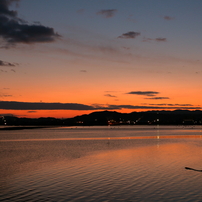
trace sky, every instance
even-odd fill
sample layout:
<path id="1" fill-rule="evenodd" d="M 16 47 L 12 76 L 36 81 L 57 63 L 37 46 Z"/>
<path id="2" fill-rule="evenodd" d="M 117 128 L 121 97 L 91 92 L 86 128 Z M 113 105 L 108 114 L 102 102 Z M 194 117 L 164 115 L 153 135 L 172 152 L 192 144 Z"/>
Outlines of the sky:
<path id="1" fill-rule="evenodd" d="M 32 118 L 45 117 L 68 118 L 97 111 L 110 110 L 125 113 L 155 110 L 202 110 L 202 39 L 202 0 L 196 0 L 83 0 L 0 0 L 0 115 L 11 115 Z"/>

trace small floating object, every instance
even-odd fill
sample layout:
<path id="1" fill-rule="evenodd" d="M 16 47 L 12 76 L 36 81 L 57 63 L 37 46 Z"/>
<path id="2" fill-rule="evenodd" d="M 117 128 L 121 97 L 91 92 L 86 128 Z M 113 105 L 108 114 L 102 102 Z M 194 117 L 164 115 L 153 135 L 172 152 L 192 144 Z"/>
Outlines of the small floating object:
<path id="1" fill-rule="evenodd" d="M 185 169 L 190 170 L 201 172 L 202 172 L 202 170 L 200 170 L 188 167 L 185 167 Z"/>

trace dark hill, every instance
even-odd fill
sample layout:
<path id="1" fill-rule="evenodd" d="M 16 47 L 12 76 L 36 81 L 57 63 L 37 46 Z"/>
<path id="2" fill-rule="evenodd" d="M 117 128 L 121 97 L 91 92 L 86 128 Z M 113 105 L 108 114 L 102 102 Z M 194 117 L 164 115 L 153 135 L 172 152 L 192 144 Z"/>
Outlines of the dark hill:
<path id="1" fill-rule="evenodd" d="M 72 118 L 64 119 L 50 118 L 52 117 L 34 119 L 30 118 L 21 118 L 10 116 L 0 117 L 0 125 L 4 125 L 6 122 L 6 125 L 26 125 L 49 126 L 53 125 L 57 126 L 57 125 L 61 126 L 82 125 L 120 125 L 127 124 L 146 125 L 150 124 L 157 125 L 155 124 L 164 125 L 176 125 L 187 124 L 191 125 L 195 124 L 199 125 L 202 124 L 202 111 L 198 110 L 194 111 L 182 110 L 176 110 L 174 111 L 153 111 L 139 112 L 125 113 L 121 113 L 114 111 L 105 111 L 95 112 L 88 114 L 86 114 Z"/>

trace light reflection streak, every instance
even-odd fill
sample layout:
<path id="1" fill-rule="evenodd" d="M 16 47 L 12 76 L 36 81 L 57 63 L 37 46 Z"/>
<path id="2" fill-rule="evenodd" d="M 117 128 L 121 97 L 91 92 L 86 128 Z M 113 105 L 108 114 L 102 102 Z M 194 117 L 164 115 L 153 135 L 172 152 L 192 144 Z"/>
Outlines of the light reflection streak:
<path id="1" fill-rule="evenodd" d="M 126 140 L 131 139 L 129 140 L 142 139 L 175 139 L 198 138 L 202 138 L 202 135 L 164 135 L 160 136 L 159 135 L 155 136 L 148 136 L 124 137 L 102 137 L 84 138 L 52 138 L 30 139 L 14 139 L 0 140 L 0 142 L 16 142 L 33 141 L 56 141 L 73 140 Z"/>

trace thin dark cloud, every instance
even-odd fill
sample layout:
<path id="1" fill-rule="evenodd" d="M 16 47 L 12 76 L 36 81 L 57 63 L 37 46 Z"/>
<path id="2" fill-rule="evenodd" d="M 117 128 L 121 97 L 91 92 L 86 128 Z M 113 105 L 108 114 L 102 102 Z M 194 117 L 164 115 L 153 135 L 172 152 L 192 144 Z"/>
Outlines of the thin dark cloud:
<path id="1" fill-rule="evenodd" d="M 118 37 L 118 38 L 127 39 L 133 39 L 140 35 L 140 32 L 137 32 L 131 31 L 126 33 L 125 33 Z"/>
<path id="2" fill-rule="evenodd" d="M 110 61 L 122 63 L 127 63 L 129 62 L 122 58 L 124 58 L 123 55 L 127 57 L 132 55 L 129 54 L 131 53 L 126 53 L 118 47 L 116 46 L 106 45 L 101 45 L 91 46 L 93 45 L 83 43 L 79 41 L 71 40 L 68 39 L 67 42 L 68 46 L 65 48 L 58 48 L 57 51 L 63 54 L 67 54 L 73 56 L 79 57 L 92 59 L 92 55 L 93 55 L 93 59 L 99 59 L 103 60 L 103 54 L 105 57 L 106 55 L 105 60 Z M 71 45 L 76 46 L 74 45 L 79 46 L 82 51 L 76 52 L 71 50 Z M 98 53 L 100 54 L 95 54 Z"/>
<path id="3" fill-rule="evenodd" d="M 147 99 L 152 99 L 157 100 L 170 99 L 169 97 L 153 97 L 151 98 L 144 98 Z"/>
<path id="4" fill-rule="evenodd" d="M 2 116 L 12 116 L 12 117 L 16 115 L 9 113 L 5 113 L 7 114 L 0 114 L 0 118 Z"/>
<path id="5" fill-rule="evenodd" d="M 31 110 L 33 111 L 28 111 L 28 113 L 36 113 L 38 111 L 35 111 Z"/>
<path id="6" fill-rule="evenodd" d="M 191 104 L 166 104 L 169 106 L 178 106 L 189 107 L 194 105 Z"/>
<path id="7" fill-rule="evenodd" d="M 169 106 L 161 106 L 155 105 L 157 106 L 145 105 L 101 105 L 97 104 L 91 105 L 87 105 L 76 103 L 49 103 L 37 102 L 39 103 L 31 102 L 25 102 L 7 101 L 0 101 L 0 109 L 11 110 L 26 110 L 33 111 L 33 114 L 35 110 L 92 110 L 112 110 L 131 109 L 147 109 L 145 110 L 153 109 L 183 109 L 194 110 L 192 109 L 198 110 L 202 108 L 200 107 L 189 106 L 183 105 Z"/>
<path id="8" fill-rule="evenodd" d="M 157 104 L 145 103 L 143 103 L 143 105 L 156 106 L 166 106 L 168 104 L 163 103 Z"/>
<path id="9" fill-rule="evenodd" d="M 0 0 L 0 37 L 9 45 L 14 45 L 18 43 L 22 43 L 29 44 L 34 43 L 51 42 L 56 41 L 54 40 L 60 36 L 56 33 L 53 28 L 48 27 L 38 24 L 29 24 L 22 19 L 18 18 L 17 15 L 17 11 L 9 10 L 9 6 L 13 0 Z"/>
<path id="10" fill-rule="evenodd" d="M 26 102 L 8 101 L 0 101 L 0 109 L 4 109 L 21 110 L 91 110 L 95 109 L 91 106 L 86 105 L 82 104 L 74 103 L 53 103 L 35 102 Z"/>
<path id="11" fill-rule="evenodd" d="M 159 37 L 155 39 L 155 41 L 162 42 L 166 42 L 168 40 L 165 38 Z"/>
<path id="12" fill-rule="evenodd" d="M 154 41 L 161 42 L 166 42 L 167 40 L 167 38 L 160 37 L 156 38 L 152 39 L 154 38 L 148 38 L 144 37 L 142 41 L 145 42 L 150 42 Z"/>
<path id="13" fill-rule="evenodd" d="M 167 16 L 162 17 L 166 20 L 170 21 L 171 20 L 176 19 L 174 17 L 168 16 Z"/>
<path id="14" fill-rule="evenodd" d="M 110 18 L 114 16 L 117 11 L 117 9 L 104 9 L 106 10 L 101 10 L 97 12 L 97 15 L 101 15 L 105 17 L 106 18 Z"/>
<path id="15" fill-rule="evenodd" d="M 144 37 L 142 41 L 145 42 L 150 42 L 154 40 L 155 39 L 149 38 Z"/>
<path id="16" fill-rule="evenodd" d="M 8 71 L 0 69 L 0 72 L 4 73 L 8 73 L 6 72 Z"/>
<path id="17" fill-rule="evenodd" d="M 12 95 L 8 94 L 0 94 L 0 97 L 12 97 Z"/>
<path id="18" fill-rule="evenodd" d="M 194 107 L 184 106 L 150 106 L 138 105 L 140 106 L 132 105 L 108 105 L 108 109 L 114 110 L 127 109 L 139 109 L 152 110 L 157 109 L 161 110 L 168 109 L 174 110 L 178 109 L 179 110 L 181 109 L 186 110 L 184 109 L 191 110 L 199 110 L 202 108 L 200 107 L 196 107 L 192 106 Z"/>
<path id="19" fill-rule="evenodd" d="M 150 96 L 157 96 L 155 95 L 159 94 L 159 92 L 153 91 L 132 91 L 125 94 L 139 95 Z"/>
<path id="20" fill-rule="evenodd" d="M 7 62 L 0 60 L 0 66 L 3 66 L 14 67 L 18 65 L 17 63 L 13 63 Z"/>
<path id="21" fill-rule="evenodd" d="M 142 105 L 157 106 L 162 106 L 177 107 L 194 107 L 194 105 L 190 104 L 176 104 L 162 103 L 155 104 L 147 103 L 142 103 Z"/>
<path id="22" fill-rule="evenodd" d="M 117 96 L 109 94 L 105 94 L 104 96 L 109 97 L 117 97 Z"/>

